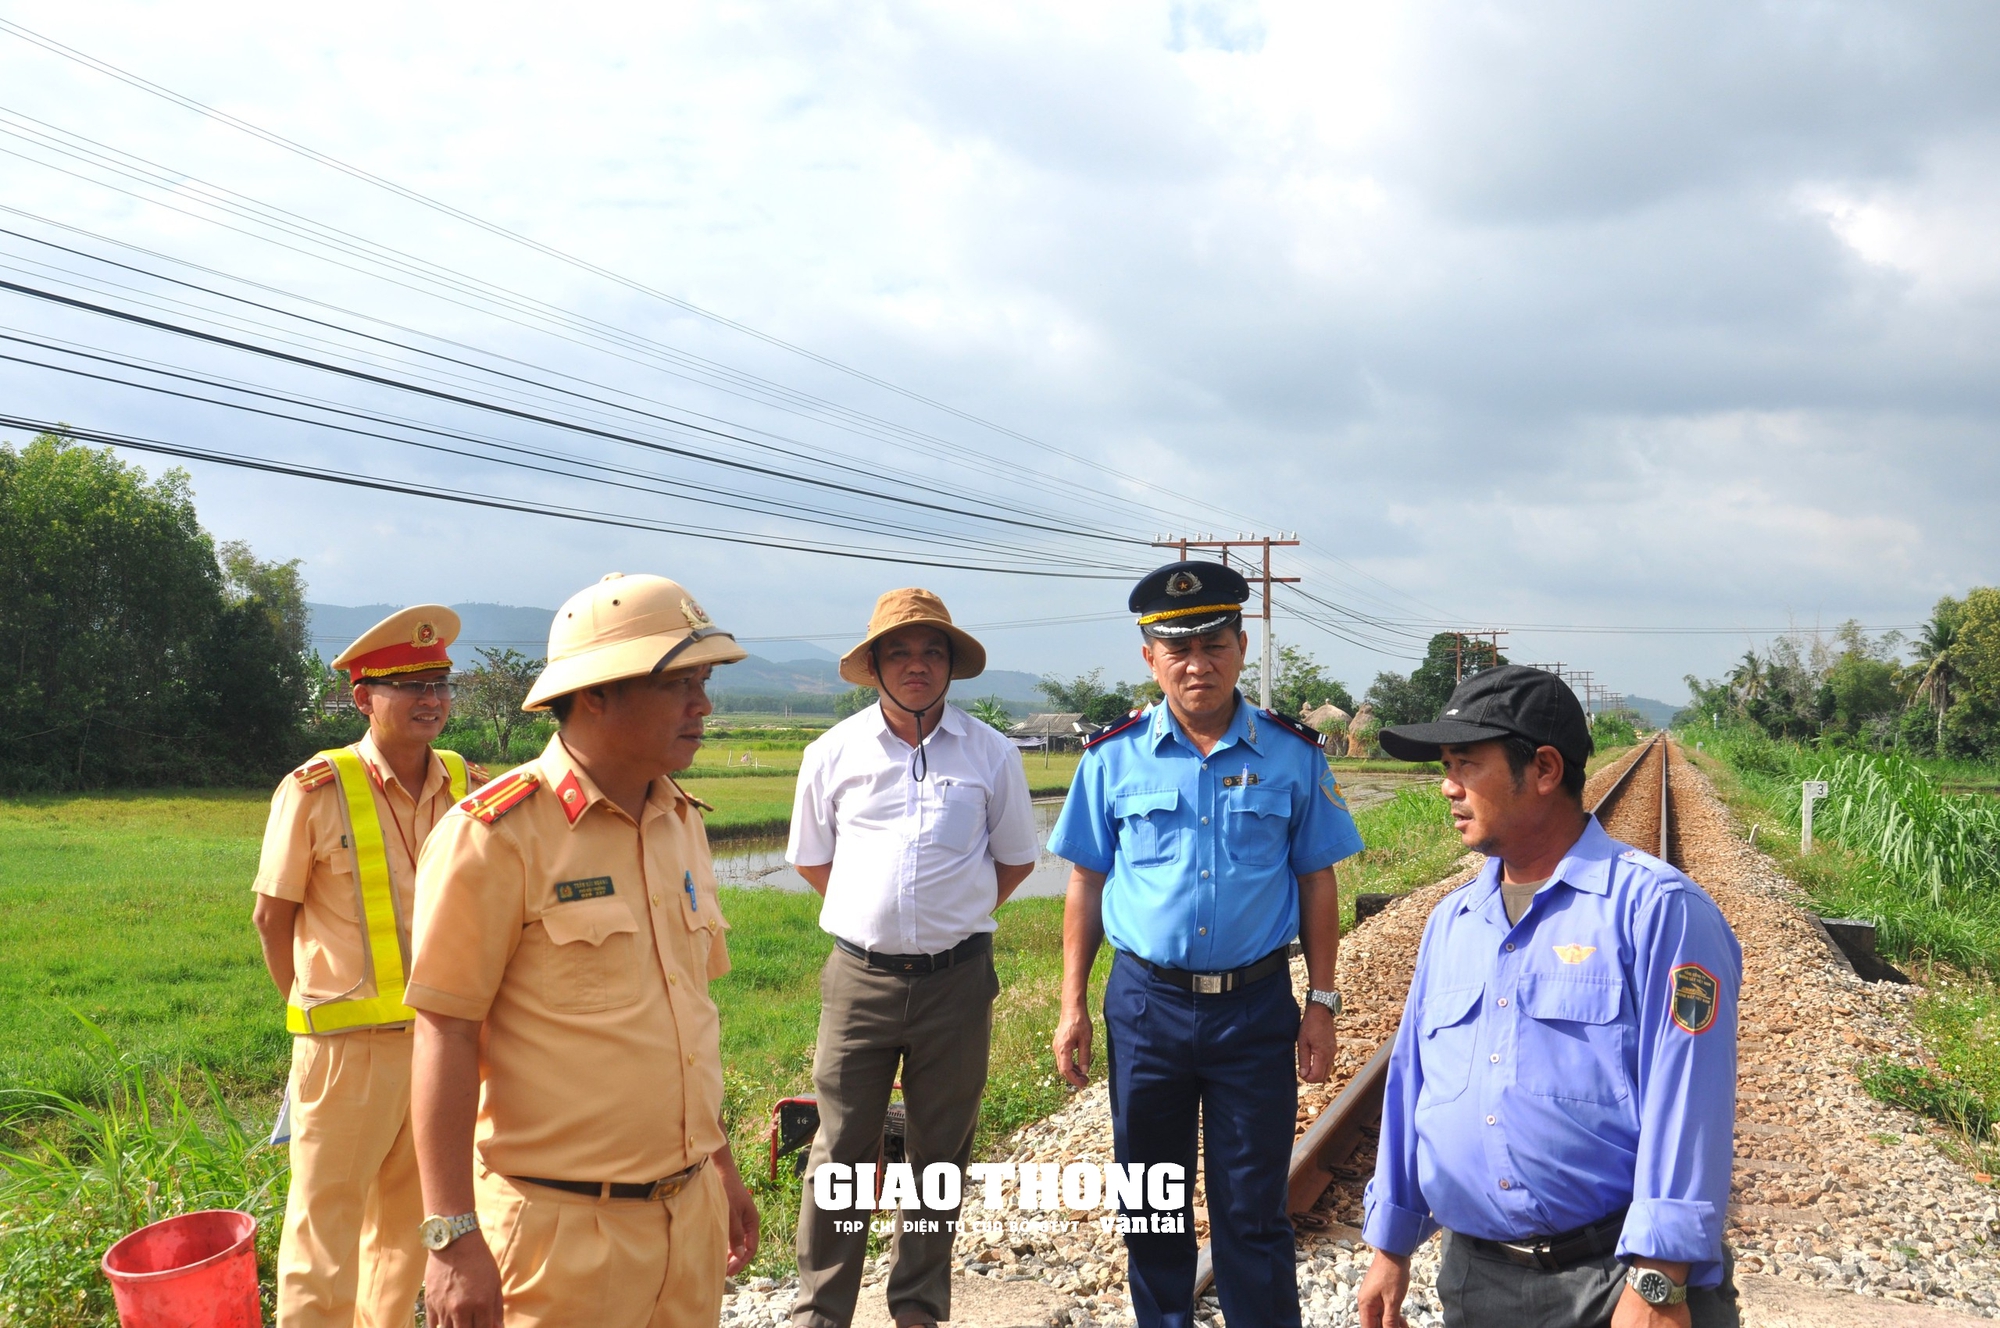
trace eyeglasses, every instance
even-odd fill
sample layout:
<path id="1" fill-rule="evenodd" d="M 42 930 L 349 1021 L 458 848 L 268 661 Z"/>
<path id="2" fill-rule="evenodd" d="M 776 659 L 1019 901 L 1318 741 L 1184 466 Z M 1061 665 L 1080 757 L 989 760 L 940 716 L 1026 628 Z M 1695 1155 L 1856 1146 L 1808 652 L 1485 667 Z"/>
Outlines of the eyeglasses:
<path id="1" fill-rule="evenodd" d="M 390 688 L 420 700 L 450 700 L 454 698 L 459 684 L 447 681 L 427 681 L 368 679 L 365 685 Z"/>

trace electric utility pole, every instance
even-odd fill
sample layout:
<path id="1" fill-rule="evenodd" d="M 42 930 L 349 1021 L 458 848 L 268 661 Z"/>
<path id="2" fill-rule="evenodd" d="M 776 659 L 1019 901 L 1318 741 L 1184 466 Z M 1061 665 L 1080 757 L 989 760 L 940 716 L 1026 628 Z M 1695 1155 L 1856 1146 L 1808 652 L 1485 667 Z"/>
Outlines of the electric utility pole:
<path id="1" fill-rule="evenodd" d="M 1464 681 L 1468 640 L 1486 648 L 1482 651 L 1476 650 L 1472 652 L 1475 672 L 1484 667 L 1492 667 L 1498 664 L 1500 638 L 1510 634 L 1507 629 L 1488 629 L 1468 632 L 1454 631 L 1450 633 L 1454 637 L 1455 685 Z M 1484 665 L 1480 663 L 1479 657 L 1483 652 L 1485 656 Z"/>
<path id="2" fill-rule="evenodd" d="M 1199 538 L 1191 536 L 1158 539 L 1152 543 L 1154 547 L 1178 549 L 1180 561 L 1187 561 L 1190 549 L 1214 550 L 1219 552 L 1222 565 L 1231 566 L 1231 549 L 1261 550 L 1261 572 L 1256 561 L 1246 555 L 1243 561 L 1248 565 L 1241 569 L 1247 581 L 1261 585 L 1261 614 L 1263 622 L 1259 704 L 1266 709 L 1271 709 L 1274 666 L 1274 650 L 1272 626 L 1272 584 L 1277 583 L 1297 583 L 1300 577 L 1273 576 L 1271 568 L 1271 550 L 1275 547 L 1294 547 L 1300 543 L 1294 532 L 1291 538 L 1258 537 L 1245 535 L 1234 539 Z"/>

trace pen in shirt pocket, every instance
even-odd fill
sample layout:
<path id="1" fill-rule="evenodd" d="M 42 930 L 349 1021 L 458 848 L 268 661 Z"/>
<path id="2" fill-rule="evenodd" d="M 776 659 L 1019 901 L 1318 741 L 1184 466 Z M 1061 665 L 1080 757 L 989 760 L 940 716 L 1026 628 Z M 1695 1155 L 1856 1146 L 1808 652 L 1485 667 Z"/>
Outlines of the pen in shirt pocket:
<path id="1" fill-rule="evenodd" d="M 698 903 L 696 889 L 692 880 L 691 871 L 684 871 L 684 888 L 688 896 L 691 912 L 698 912 Z"/>

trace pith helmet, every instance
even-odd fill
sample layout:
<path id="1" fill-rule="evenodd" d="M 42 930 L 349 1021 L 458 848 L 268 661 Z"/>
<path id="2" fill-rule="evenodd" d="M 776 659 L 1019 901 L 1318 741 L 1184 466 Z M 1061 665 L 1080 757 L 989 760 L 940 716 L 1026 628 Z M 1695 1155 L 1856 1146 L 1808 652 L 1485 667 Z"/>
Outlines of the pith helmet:
<path id="1" fill-rule="evenodd" d="M 388 616 L 362 634 L 333 660 L 330 667 L 347 671 L 352 682 L 451 667 L 447 648 L 460 632 L 461 620 L 451 608 L 436 604 L 410 606 Z"/>
<path id="2" fill-rule="evenodd" d="M 544 710 L 549 700 L 589 687 L 669 669 L 734 662 L 746 658 L 748 652 L 713 622 L 680 584 L 655 575 L 612 573 L 563 603 L 551 626 L 546 667 L 523 702 L 523 710 Z"/>

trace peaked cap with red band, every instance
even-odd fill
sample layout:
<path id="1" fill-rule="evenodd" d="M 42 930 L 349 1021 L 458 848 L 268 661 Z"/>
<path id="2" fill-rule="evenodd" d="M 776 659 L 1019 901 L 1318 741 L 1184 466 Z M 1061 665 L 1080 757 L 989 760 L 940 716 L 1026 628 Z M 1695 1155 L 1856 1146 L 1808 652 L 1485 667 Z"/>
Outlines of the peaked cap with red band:
<path id="1" fill-rule="evenodd" d="M 352 682 L 452 667 L 447 648 L 460 632 L 460 617 L 445 605 L 427 604 L 401 609 L 370 628 L 333 660 L 331 667 L 347 671 Z"/>

